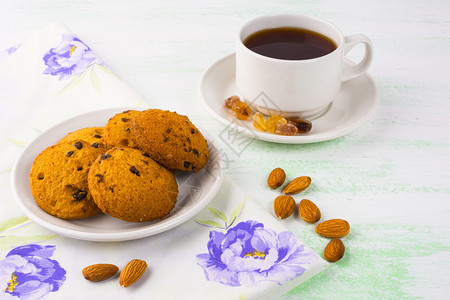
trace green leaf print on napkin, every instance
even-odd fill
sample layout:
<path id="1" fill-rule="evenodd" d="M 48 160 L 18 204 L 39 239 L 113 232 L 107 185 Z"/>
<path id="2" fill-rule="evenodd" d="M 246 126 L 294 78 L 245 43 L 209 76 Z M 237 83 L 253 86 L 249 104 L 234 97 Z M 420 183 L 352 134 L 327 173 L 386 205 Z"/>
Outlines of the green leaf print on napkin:
<path id="1" fill-rule="evenodd" d="M 227 230 L 235 224 L 240 218 L 245 207 L 246 199 L 246 197 L 234 210 L 231 215 L 228 219 L 225 214 L 222 212 L 214 208 L 207 206 L 208 210 L 217 218 L 223 221 L 223 225 L 213 220 L 201 220 L 195 219 L 195 222 L 203 226 L 208 227 L 216 228 L 220 229 Z"/>
<path id="2" fill-rule="evenodd" d="M 107 67 L 95 64 L 91 64 L 85 71 L 78 76 L 74 78 L 59 92 L 57 96 L 76 87 L 84 81 L 85 77 L 89 74 L 89 81 L 94 90 L 100 95 L 102 95 L 102 92 L 101 81 L 95 70 L 99 69 L 109 74 L 113 73 L 107 69 Z"/>
<path id="3" fill-rule="evenodd" d="M 29 143 L 25 141 L 11 139 L 6 137 L 5 139 L 15 146 L 21 148 L 23 148 Z"/>
<path id="4" fill-rule="evenodd" d="M 0 232 L 11 230 L 14 230 L 16 227 L 21 225 L 29 221 L 31 221 L 26 217 L 14 217 L 16 218 L 7 219 L 9 220 L 0 223 Z"/>
<path id="5" fill-rule="evenodd" d="M 221 219 L 225 222 L 227 222 L 227 218 L 226 218 L 225 214 L 216 209 L 209 207 L 207 207 L 212 214 L 217 217 Z"/>
<path id="6" fill-rule="evenodd" d="M 30 243 L 38 243 L 50 240 L 56 237 L 56 235 L 20 235 L 17 233 L 34 223 L 26 217 L 16 217 L 7 220 L 0 223 L 0 249 L 6 249 L 20 245 Z"/>
<path id="7" fill-rule="evenodd" d="M 95 72 L 94 71 L 92 67 L 91 69 L 90 78 L 91 84 L 98 94 L 102 95 L 101 84 L 99 78 Z"/>

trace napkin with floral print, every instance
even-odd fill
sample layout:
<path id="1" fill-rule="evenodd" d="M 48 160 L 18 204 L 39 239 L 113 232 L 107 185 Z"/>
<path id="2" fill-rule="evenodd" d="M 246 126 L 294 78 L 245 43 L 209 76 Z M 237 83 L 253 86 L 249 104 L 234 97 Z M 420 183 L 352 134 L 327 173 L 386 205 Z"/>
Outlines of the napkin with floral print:
<path id="1" fill-rule="evenodd" d="M 103 243 L 77 240 L 57 235 L 29 220 L 17 205 L 11 191 L 10 178 L 14 162 L 28 143 L 49 127 L 69 117 L 100 108 L 129 106 L 144 110 L 143 101 L 129 86 L 113 73 L 91 48 L 62 24 L 54 23 L 40 30 L 21 45 L 11 47 L 0 53 L 0 154 L 2 158 L 0 162 L 0 278 L 0 299 L 92 299 L 99 296 L 108 299 L 132 298 L 137 299 L 249 299 L 275 298 L 295 287 L 327 267 L 328 263 L 290 232 L 277 220 L 243 192 L 235 183 L 225 177 L 219 192 L 206 208 L 192 219 L 177 227 L 160 234 L 132 241 Z M 145 260 L 149 266 L 141 279 L 126 289 L 119 286 L 117 275 L 105 281 L 94 283 L 84 279 L 80 271 L 86 266 L 98 263 L 112 263 L 122 268 L 129 261 L 136 258 Z"/>

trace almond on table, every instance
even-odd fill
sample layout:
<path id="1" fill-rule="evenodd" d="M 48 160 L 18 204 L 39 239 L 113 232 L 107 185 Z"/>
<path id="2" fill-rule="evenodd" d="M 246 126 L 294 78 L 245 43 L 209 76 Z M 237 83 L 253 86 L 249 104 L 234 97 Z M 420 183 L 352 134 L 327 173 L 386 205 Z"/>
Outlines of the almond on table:
<path id="1" fill-rule="evenodd" d="M 324 258 L 329 261 L 331 262 L 335 262 L 341 259 L 344 255 L 345 251 L 345 247 L 342 241 L 338 238 L 333 238 L 327 245 L 324 250 Z"/>
<path id="2" fill-rule="evenodd" d="M 321 216 L 321 213 L 318 207 L 311 201 L 307 199 L 304 199 L 300 201 L 298 208 L 299 214 L 301 218 L 305 221 L 309 223 L 314 223 L 320 220 Z"/>
<path id="3" fill-rule="evenodd" d="M 145 272 L 147 268 L 147 264 L 144 260 L 135 259 L 131 261 L 123 268 L 120 275 L 119 282 L 120 286 L 125 287 L 127 287 L 131 285 L 137 281 Z"/>
<path id="4" fill-rule="evenodd" d="M 295 209 L 296 205 L 295 201 L 291 196 L 285 195 L 281 195 L 276 198 L 274 202 L 274 211 L 277 217 L 281 219 L 284 219 L 288 217 L 292 214 Z"/>
<path id="5" fill-rule="evenodd" d="M 303 191 L 309 186 L 311 182 L 311 178 L 308 176 L 302 176 L 294 179 L 284 188 L 283 193 L 288 194 L 294 194 L 299 193 Z"/>
<path id="6" fill-rule="evenodd" d="M 116 274 L 119 270 L 119 269 L 116 265 L 110 264 L 95 264 L 84 268 L 82 271 L 84 278 L 90 281 L 96 282 L 104 280 L 109 278 Z"/>
<path id="7" fill-rule="evenodd" d="M 321 223 L 316 226 L 315 231 L 320 235 L 326 237 L 334 238 L 338 238 L 346 236 L 349 232 L 350 230 L 350 226 L 348 222 L 344 220 L 340 219 L 331 219 Z"/>
<path id="8" fill-rule="evenodd" d="M 267 182 L 268 186 L 273 189 L 280 187 L 284 182 L 286 177 L 285 171 L 283 169 L 279 168 L 276 168 L 272 170 L 268 177 Z"/>

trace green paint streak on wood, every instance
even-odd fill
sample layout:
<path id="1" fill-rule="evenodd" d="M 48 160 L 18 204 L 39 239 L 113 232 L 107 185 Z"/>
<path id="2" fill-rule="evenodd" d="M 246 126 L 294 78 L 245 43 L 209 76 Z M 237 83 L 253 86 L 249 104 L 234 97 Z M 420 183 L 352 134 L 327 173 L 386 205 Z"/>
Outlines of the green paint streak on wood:
<path id="1" fill-rule="evenodd" d="M 408 162 L 404 160 L 395 160 L 392 155 L 382 157 L 376 156 L 371 147 L 372 142 L 361 143 L 354 143 L 348 140 L 348 136 L 331 141 L 322 143 L 323 148 L 315 144 L 307 145 L 279 145 L 267 142 L 255 141 L 238 156 L 228 151 L 228 156 L 232 161 L 228 170 L 235 176 L 240 174 L 246 175 L 249 168 L 248 164 L 238 164 L 241 160 L 251 164 L 252 168 L 259 177 L 259 182 L 263 183 L 272 169 L 276 167 L 282 167 L 286 172 L 288 181 L 298 176 L 307 175 L 313 179 L 311 186 L 305 191 L 305 195 L 319 191 L 324 194 L 348 193 L 353 194 L 362 192 L 370 195 L 416 193 L 450 195 L 450 188 L 443 181 L 433 182 L 429 180 L 419 181 L 408 181 L 403 179 L 408 177 L 404 172 L 407 166 L 419 167 L 422 163 L 420 160 Z M 437 142 L 432 142 L 425 140 L 398 140 L 392 141 L 389 150 L 396 149 L 407 149 L 426 152 L 430 148 L 442 150 L 436 154 L 444 154 L 449 142 L 445 141 Z M 361 150 L 352 152 L 346 151 L 350 146 Z M 270 156 L 276 153 L 276 159 Z M 391 180 L 393 175 L 396 180 Z"/>
<path id="2" fill-rule="evenodd" d="M 407 225 L 378 224 L 374 225 L 353 225 L 350 234 L 342 239 L 346 247 L 346 253 L 343 259 L 335 263 L 329 268 L 286 294 L 282 299 L 298 299 L 299 297 L 307 299 L 317 299 L 319 294 L 321 299 L 358 299 L 370 297 L 376 299 L 382 299 L 415 298 L 413 290 L 421 281 L 413 271 L 415 261 L 425 261 L 435 254 L 450 252 L 450 228 L 443 226 L 425 226 Z M 310 230 L 300 229 L 292 231 L 307 243 L 318 253 L 322 253 L 329 240 L 318 236 L 313 232 L 313 225 Z M 436 287 L 450 286 L 450 278 L 441 275 L 434 283 Z M 340 282 L 339 289 L 329 289 L 336 281 Z M 445 263 L 441 268 L 446 269 Z M 427 239 L 422 238 L 427 235 Z"/>
<path id="3" fill-rule="evenodd" d="M 393 147 L 404 150 L 410 148 L 422 149 L 423 148 L 430 148 L 437 149 L 441 148 L 445 149 L 449 147 L 450 147 L 450 143 L 449 142 L 444 140 L 438 141 L 433 141 L 421 139 L 411 140 L 404 140 L 398 139 L 394 141 L 393 140 L 392 145 Z"/>

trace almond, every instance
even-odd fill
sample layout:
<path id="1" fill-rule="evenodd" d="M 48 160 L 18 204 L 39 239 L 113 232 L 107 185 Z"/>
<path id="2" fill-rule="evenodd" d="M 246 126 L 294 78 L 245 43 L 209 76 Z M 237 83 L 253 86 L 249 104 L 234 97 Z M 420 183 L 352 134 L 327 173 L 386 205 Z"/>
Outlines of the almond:
<path id="1" fill-rule="evenodd" d="M 277 217 L 283 219 L 287 218 L 288 217 L 292 214 L 295 209 L 296 205 L 295 201 L 291 196 L 285 195 L 281 195 L 276 198 L 274 202 L 274 211 Z"/>
<path id="2" fill-rule="evenodd" d="M 326 237 L 335 238 L 342 237 L 346 236 L 349 232 L 350 230 L 350 226 L 348 222 L 344 220 L 340 219 L 331 219 L 321 223 L 316 226 L 315 231 L 320 235 Z"/>
<path id="3" fill-rule="evenodd" d="M 318 207 L 311 201 L 307 199 L 302 199 L 299 204 L 298 209 L 299 214 L 303 220 L 309 223 L 314 223 L 320 220 L 321 216 L 321 213 Z"/>
<path id="4" fill-rule="evenodd" d="M 147 264 L 144 260 L 135 259 L 131 261 L 122 269 L 119 280 L 119 284 L 123 287 L 127 287 L 131 285 L 135 282 L 143 275 L 147 268 Z"/>
<path id="5" fill-rule="evenodd" d="M 82 271 L 84 278 L 90 281 L 96 282 L 101 281 L 107 279 L 111 277 L 117 273 L 119 269 L 116 265 L 110 264 L 95 264 L 84 268 Z"/>
<path id="6" fill-rule="evenodd" d="M 335 262 L 341 259 L 344 255 L 345 251 L 345 247 L 342 241 L 338 238 L 333 238 L 327 245 L 324 250 L 324 258 L 329 261 L 331 262 Z"/>
<path id="7" fill-rule="evenodd" d="M 279 168 L 275 168 L 275 169 L 271 171 L 267 180 L 267 183 L 270 188 L 274 189 L 279 187 L 284 183 L 286 176 L 285 172 L 283 169 Z"/>
<path id="8" fill-rule="evenodd" d="M 298 177 L 293 180 L 284 188 L 283 193 L 288 194 L 295 194 L 300 192 L 304 190 L 309 186 L 311 182 L 311 178 L 307 176 L 300 176 L 302 177 Z"/>

